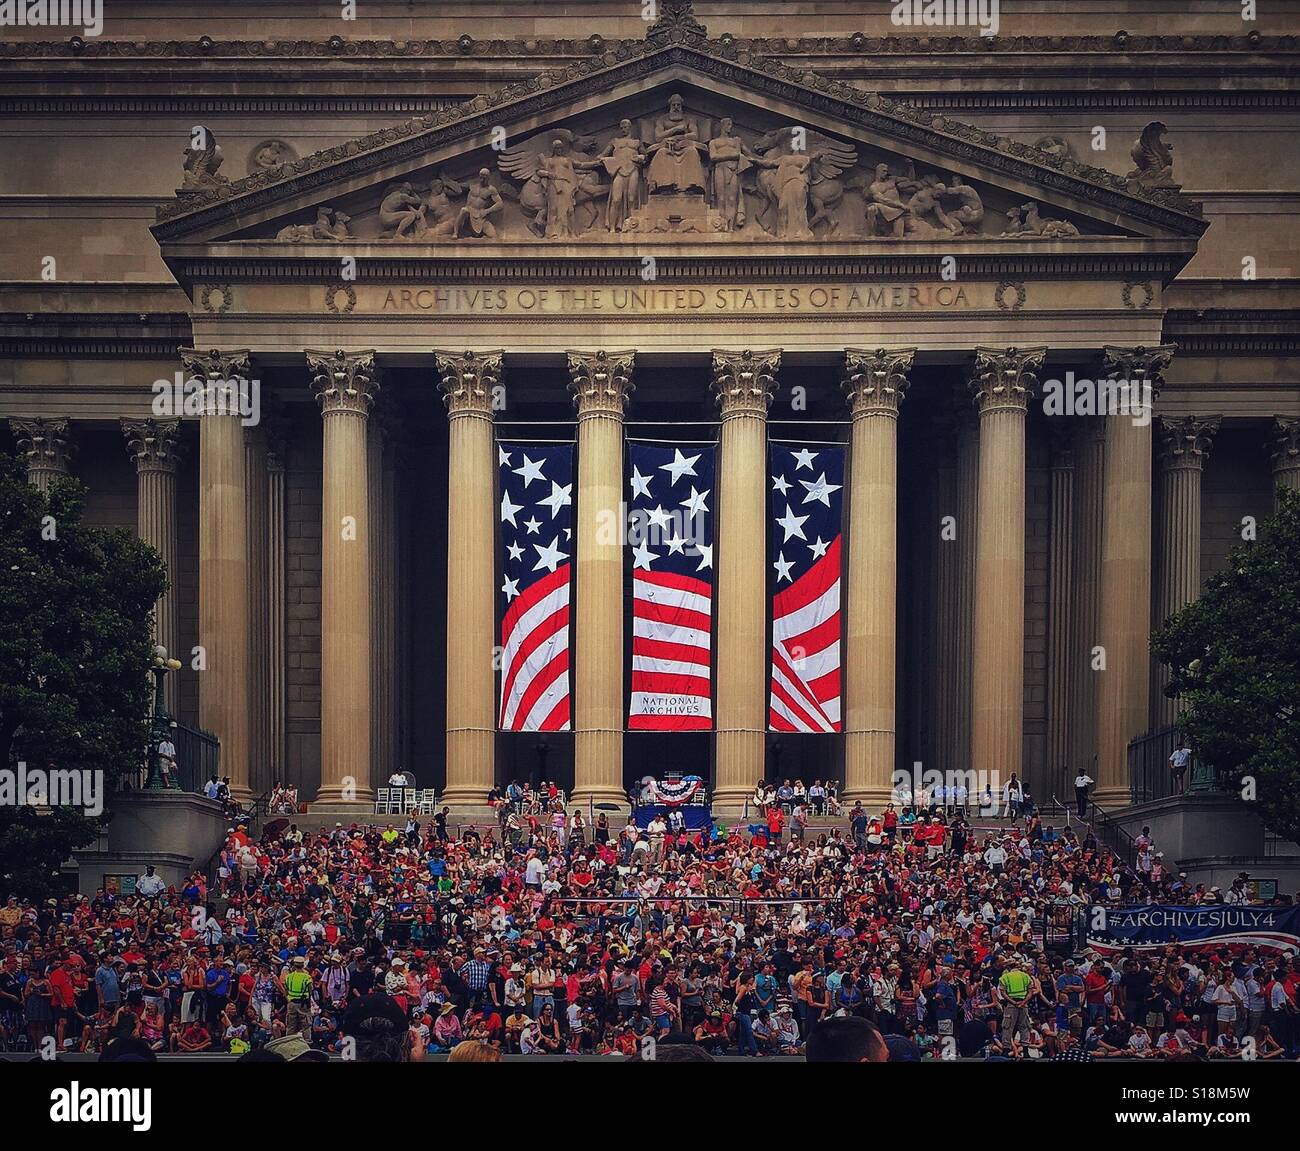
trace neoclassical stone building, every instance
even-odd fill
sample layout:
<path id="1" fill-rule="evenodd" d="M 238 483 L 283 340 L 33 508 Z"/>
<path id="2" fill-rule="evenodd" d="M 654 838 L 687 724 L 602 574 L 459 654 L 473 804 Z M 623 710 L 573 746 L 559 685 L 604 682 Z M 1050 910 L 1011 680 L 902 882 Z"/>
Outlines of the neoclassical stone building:
<path id="1" fill-rule="evenodd" d="M 156 622 L 160 640 L 187 664 L 167 689 L 180 720 L 219 735 L 224 769 L 248 793 L 287 777 L 324 804 L 364 798 L 399 764 L 469 806 L 495 781 L 540 771 L 597 800 L 668 764 L 700 771 L 734 804 L 763 772 L 840 779 L 849 794 L 879 800 L 896 766 L 1018 771 L 1044 799 L 1088 766 L 1108 803 L 1127 802 L 1126 743 L 1174 719 L 1147 651 L 1150 627 L 1190 598 L 1282 486 L 1300 484 L 1300 392 L 1297 385 L 1298 29 L 1277 14 L 1244 24 L 1237 5 L 1187 13 L 1162 3 L 1002 3 L 999 30 L 897 27 L 887 3 L 629 2 L 399 4 L 374 0 L 346 21 L 315 6 L 120 2 L 97 39 L 58 29 L 6 29 L 0 248 L 0 415 L 35 484 L 70 471 L 85 482 L 96 522 L 134 526 L 163 553 L 173 577 Z M 594 538 L 595 517 L 623 491 L 623 442 L 627 436 L 719 442 L 714 732 L 625 733 L 630 559 Z M 572 732 L 496 732 L 495 437 L 577 442 Z M 842 734 L 775 737 L 767 729 L 765 442 L 769 438 L 846 444 Z M 1151 411 L 1104 416 L 1056 402 L 1067 379 L 1128 381 L 1155 397 Z M 205 411 L 154 384 L 244 379 L 256 410 Z"/>

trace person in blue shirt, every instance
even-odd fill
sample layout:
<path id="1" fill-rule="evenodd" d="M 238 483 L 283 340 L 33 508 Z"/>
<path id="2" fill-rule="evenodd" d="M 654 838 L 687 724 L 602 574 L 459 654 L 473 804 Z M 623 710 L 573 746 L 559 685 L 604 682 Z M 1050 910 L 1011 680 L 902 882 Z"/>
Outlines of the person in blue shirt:
<path id="1" fill-rule="evenodd" d="M 95 973 L 94 979 L 99 1006 L 114 1012 L 120 1003 L 120 987 L 116 965 L 121 960 L 110 960 L 106 955 L 101 961 Z"/>

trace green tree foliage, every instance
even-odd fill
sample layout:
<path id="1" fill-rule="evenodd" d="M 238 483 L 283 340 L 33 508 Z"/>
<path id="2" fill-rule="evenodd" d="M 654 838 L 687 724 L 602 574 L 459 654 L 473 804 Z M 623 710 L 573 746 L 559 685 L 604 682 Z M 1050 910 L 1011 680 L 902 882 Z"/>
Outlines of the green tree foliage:
<path id="1" fill-rule="evenodd" d="M 1266 827 L 1292 840 L 1300 838 L 1300 492 L 1286 491 L 1276 514 L 1258 524 L 1258 538 L 1233 550 L 1223 570 L 1208 580 L 1201 598 L 1172 617 L 1152 638 L 1152 651 L 1172 672 L 1167 694 L 1180 696 L 1188 708 L 1182 724 L 1199 755 L 1223 774 L 1242 783 L 1244 797 L 1254 797 Z"/>
<path id="2" fill-rule="evenodd" d="M 30 767 L 103 771 L 108 793 L 123 772 L 137 769 L 147 742 L 150 688 L 146 671 L 152 658 L 151 623 L 154 603 L 168 584 L 158 553 L 127 530 L 106 530 L 83 523 L 84 489 L 72 479 L 56 483 L 47 496 L 29 486 L 21 461 L 0 453 L 0 766 L 14 769 L 20 760 Z M 0 806 L 0 889 L 35 897 L 56 886 L 55 874 L 71 849 L 87 844 L 98 834 L 100 820 L 88 818 L 79 810 L 40 814 L 27 807 Z"/>

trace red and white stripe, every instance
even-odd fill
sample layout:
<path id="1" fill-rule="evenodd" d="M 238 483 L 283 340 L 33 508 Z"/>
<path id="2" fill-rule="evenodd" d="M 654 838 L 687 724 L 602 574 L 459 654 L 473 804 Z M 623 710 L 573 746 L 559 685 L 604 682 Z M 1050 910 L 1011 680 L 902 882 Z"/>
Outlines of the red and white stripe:
<path id="1" fill-rule="evenodd" d="M 501 623 L 502 645 L 500 729 L 504 731 L 566 731 L 570 729 L 569 654 L 570 598 L 570 564 L 563 564 L 522 592 L 511 604 Z"/>
<path id="2" fill-rule="evenodd" d="M 712 727 L 711 700 L 711 585 L 706 581 L 677 574 L 636 569 L 634 574 L 631 693 L 629 729 L 669 731 L 708 730 Z"/>
<path id="3" fill-rule="evenodd" d="M 782 732 L 824 733 L 841 731 L 841 691 L 840 536 L 836 536 L 825 553 L 798 581 L 773 596 L 772 669 L 769 720 L 770 730 Z"/>

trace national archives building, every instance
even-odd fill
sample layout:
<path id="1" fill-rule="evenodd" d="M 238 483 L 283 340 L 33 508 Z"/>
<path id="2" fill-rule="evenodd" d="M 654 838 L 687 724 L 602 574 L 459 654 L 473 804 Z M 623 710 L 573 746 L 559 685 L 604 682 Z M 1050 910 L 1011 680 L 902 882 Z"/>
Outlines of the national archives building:
<path id="1" fill-rule="evenodd" d="M 361 802 L 399 766 L 465 807 L 508 778 L 555 778 L 579 799 L 618 800 L 629 782 L 673 768 L 705 776 L 722 807 L 737 805 L 763 775 L 837 780 L 846 796 L 882 802 L 897 767 L 1019 773 L 1039 799 L 1065 794 L 1082 766 L 1107 804 L 1127 803 L 1126 745 L 1175 721 L 1147 641 L 1299 476 L 1300 27 L 1279 5 L 1246 23 L 1239 5 L 1003 1 L 997 27 L 898 24 L 894 4 L 870 0 L 361 3 L 350 20 L 327 4 L 118 1 L 95 36 L 71 27 L 5 27 L 0 36 L 0 435 L 42 486 L 69 472 L 85 484 L 92 521 L 134 528 L 164 555 L 172 585 L 157 609 L 157 637 L 184 665 L 167 683 L 167 708 L 220 739 L 222 771 L 247 795 L 285 779 L 322 804 Z M 706 730 L 628 730 L 635 558 L 596 525 L 625 499 L 628 443 L 714 444 L 710 712 Z M 769 444 L 837 445 L 844 453 L 832 730 L 790 732 L 768 722 L 773 539 Z M 572 444 L 572 529 L 556 538 L 573 576 L 562 639 L 568 718 L 551 729 L 501 731 L 503 490 L 505 447 Z"/>

